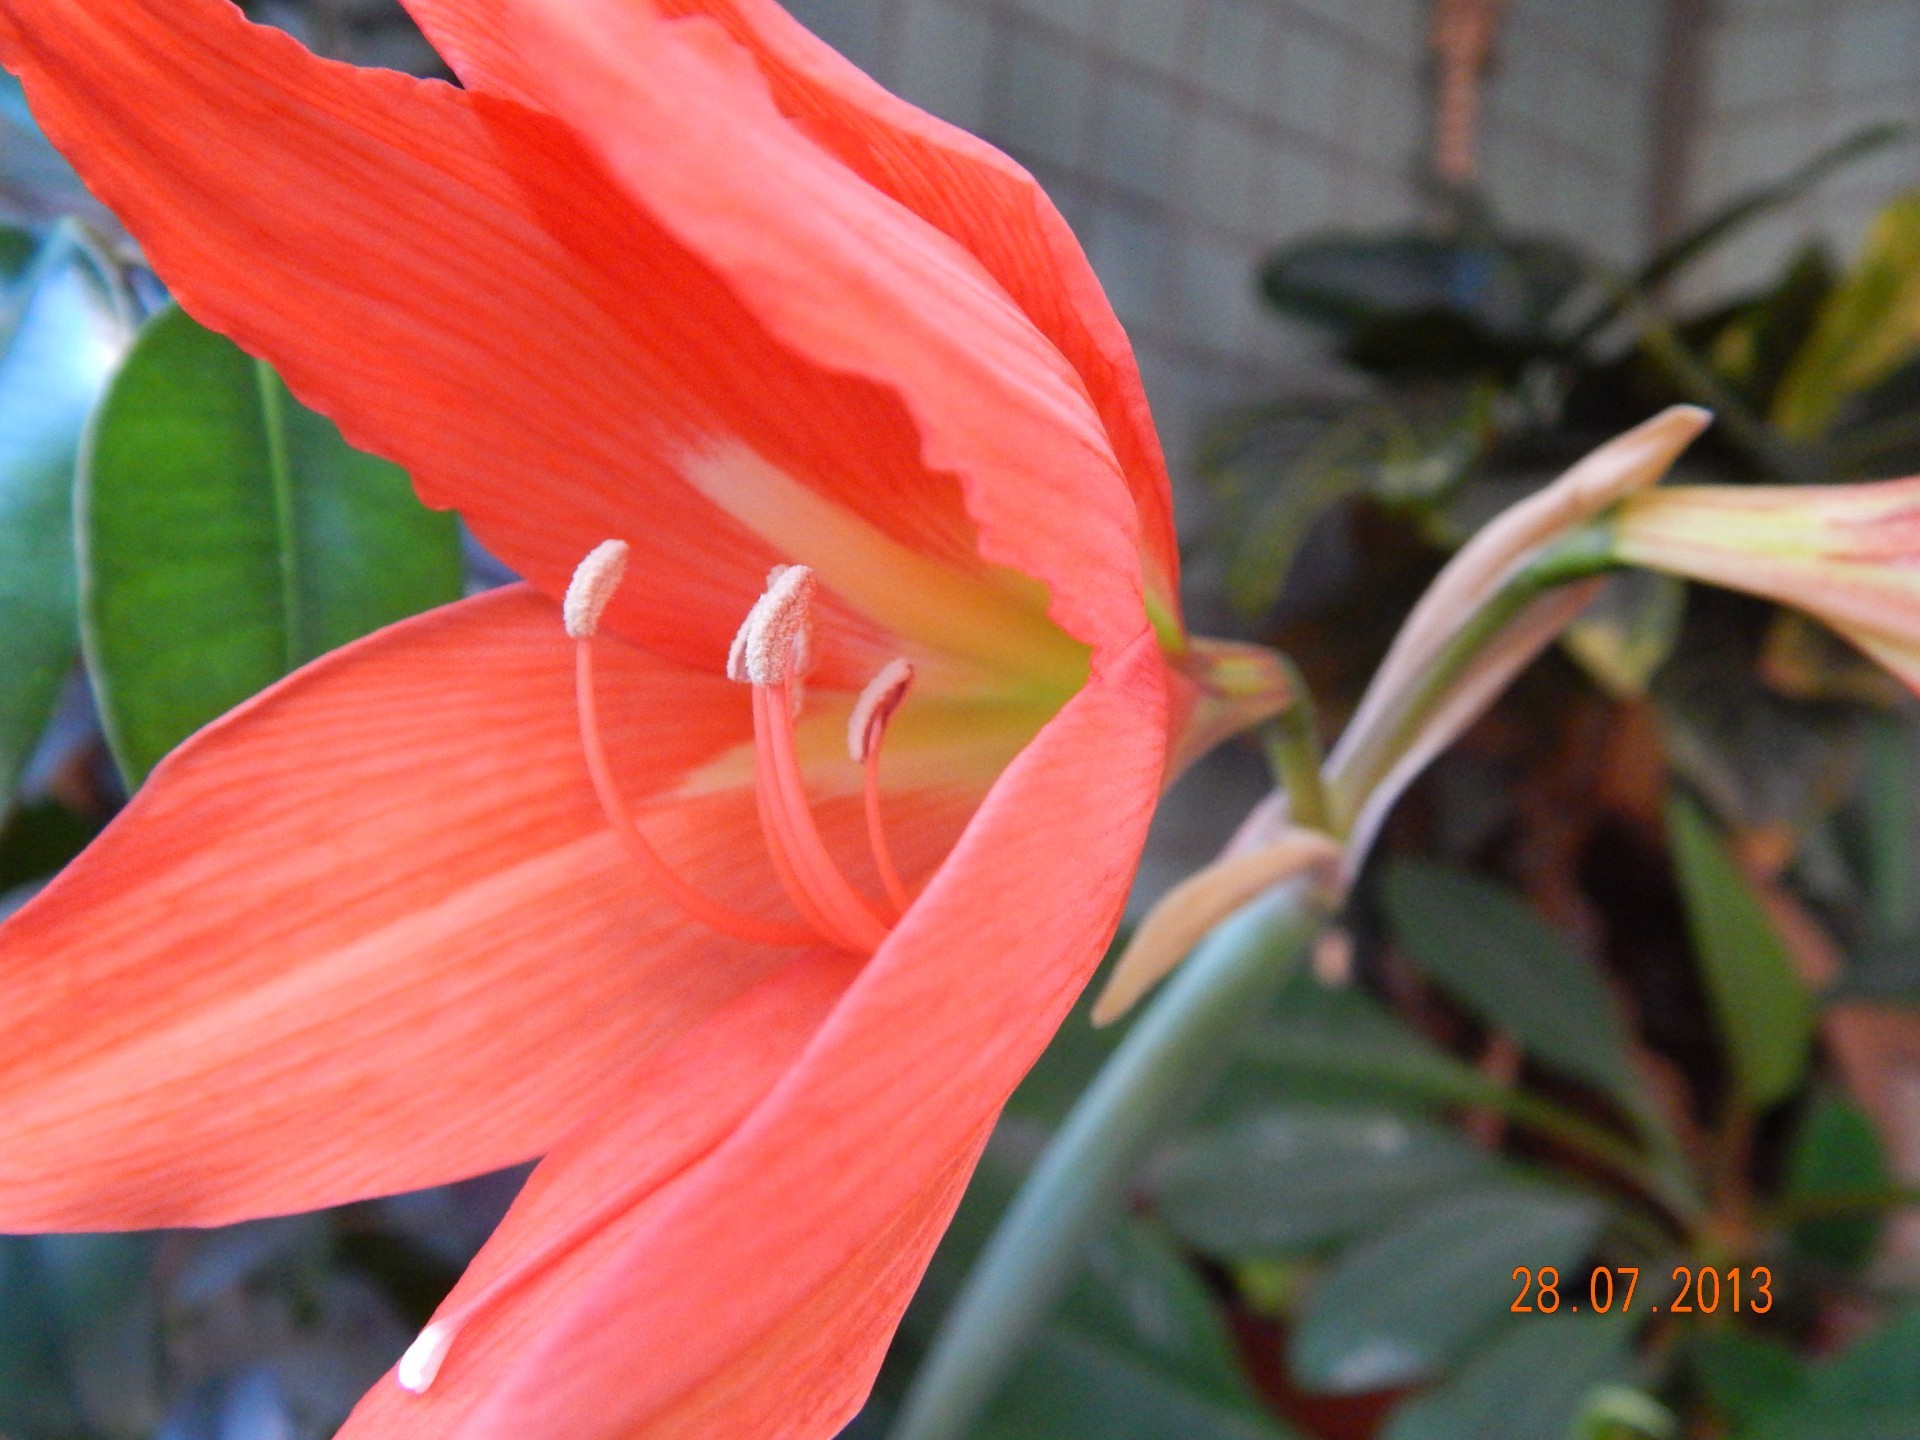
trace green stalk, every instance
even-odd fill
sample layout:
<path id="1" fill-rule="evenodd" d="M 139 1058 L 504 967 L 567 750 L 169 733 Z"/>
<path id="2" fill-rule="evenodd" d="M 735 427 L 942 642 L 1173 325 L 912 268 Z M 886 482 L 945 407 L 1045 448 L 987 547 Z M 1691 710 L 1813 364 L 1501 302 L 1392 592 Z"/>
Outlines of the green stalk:
<path id="1" fill-rule="evenodd" d="M 963 1440 L 1053 1311 L 1079 1267 L 1085 1248 L 1115 1213 L 1124 1187 L 1154 1143 L 1196 1105 L 1254 1024 L 1261 1019 L 1326 915 L 1313 881 L 1301 878 L 1278 887 L 1219 926 L 1163 987 L 1082 1096 L 1024 1184 L 942 1326 L 890 1433 L 890 1440 Z"/>
<path id="2" fill-rule="evenodd" d="M 1443 699 L 1491 641 L 1547 591 L 1618 568 L 1610 527 L 1602 520 L 1575 529 L 1543 549 L 1517 571 L 1461 625 L 1430 664 L 1401 711 L 1398 722 L 1380 743 L 1355 754 L 1333 781 L 1342 806 L 1339 834 L 1343 834 L 1361 800 L 1388 774 Z"/>
<path id="3" fill-rule="evenodd" d="M 1333 810 L 1323 776 L 1324 753 L 1313 699 L 1303 677 L 1290 659 L 1276 654 L 1275 658 L 1287 677 L 1290 698 L 1285 708 L 1262 726 L 1261 734 L 1269 765 L 1287 794 L 1289 817 L 1294 824 L 1326 833 L 1333 832 Z"/>
<path id="4" fill-rule="evenodd" d="M 278 376 L 265 362 L 255 361 L 255 376 L 266 444 L 269 476 L 274 508 L 278 564 L 283 612 L 283 663 L 288 672 L 298 667 L 304 657 L 305 639 L 291 459 L 286 426 L 286 391 Z"/>

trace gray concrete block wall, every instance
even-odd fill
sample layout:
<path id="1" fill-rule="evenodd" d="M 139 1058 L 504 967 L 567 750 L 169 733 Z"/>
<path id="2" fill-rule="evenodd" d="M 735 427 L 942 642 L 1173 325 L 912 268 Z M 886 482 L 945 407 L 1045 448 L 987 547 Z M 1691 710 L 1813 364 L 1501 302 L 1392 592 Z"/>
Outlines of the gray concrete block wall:
<path id="1" fill-rule="evenodd" d="M 1261 256 L 1277 242 L 1323 229 L 1409 225 L 1419 216 L 1418 176 L 1428 139 L 1426 0 L 790 0 L 795 15 L 893 90 L 1004 148 L 1034 171 L 1075 226 L 1135 343 L 1176 474 L 1186 472 L 1207 415 L 1240 398 L 1329 382 L 1324 357 L 1311 337 L 1280 323 L 1259 305 L 1254 279 Z M 1489 187 L 1501 215 L 1518 226 L 1584 239 L 1617 260 L 1645 246 L 1654 139 L 1647 119 L 1661 74 L 1662 0 L 1516 0 L 1498 67 L 1490 81 L 1485 148 Z M 1185 509 L 1198 514 L 1203 498 L 1188 490 Z"/>
<path id="2" fill-rule="evenodd" d="M 1684 177 L 1688 210 L 1697 215 L 1754 185 L 1771 180 L 1820 149 L 1871 122 L 1889 119 L 1920 127 L 1920 0 L 1718 0 L 1706 8 L 1700 91 Z M 1853 250 L 1879 207 L 1895 193 L 1920 186 L 1920 145 L 1909 144 L 1854 167 L 1772 222 L 1749 233 L 1700 274 L 1688 293 L 1694 298 L 1739 291 L 1764 281 L 1810 236 L 1824 237 L 1839 255 Z"/>

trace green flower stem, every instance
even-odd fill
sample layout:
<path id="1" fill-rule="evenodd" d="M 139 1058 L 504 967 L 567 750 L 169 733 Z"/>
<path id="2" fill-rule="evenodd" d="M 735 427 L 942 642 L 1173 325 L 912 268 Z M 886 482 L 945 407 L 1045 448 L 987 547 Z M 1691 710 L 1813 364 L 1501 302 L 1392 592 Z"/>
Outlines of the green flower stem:
<path id="1" fill-rule="evenodd" d="M 1551 590 L 1619 568 L 1610 527 L 1603 521 L 1590 523 L 1563 535 L 1522 566 L 1465 621 L 1427 668 L 1384 742 L 1355 754 L 1335 780 L 1343 825 L 1348 824 L 1363 799 L 1389 772 L 1419 734 L 1426 721 L 1483 650 L 1532 603 Z"/>
<path id="2" fill-rule="evenodd" d="M 1324 753 L 1312 694 L 1291 660 L 1275 655 L 1287 678 L 1290 698 L 1285 708 L 1261 727 L 1261 736 L 1270 767 L 1287 794 L 1289 817 L 1295 825 L 1332 834 L 1334 814 L 1323 776 Z"/>
<path id="3" fill-rule="evenodd" d="M 1066 1292 L 1088 1244 L 1115 1213 L 1124 1187 L 1155 1142 L 1192 1109 L 1269 1006 L 1328 912 L 1314 882 L 1304 878 L 1281 885 L 1219 926 L 1194 952 L 1142 1014 L 1077 1104 L 1029 1176 L 947 1316 L 890 1433 L 890 1440 L 963 1440 Z"/>

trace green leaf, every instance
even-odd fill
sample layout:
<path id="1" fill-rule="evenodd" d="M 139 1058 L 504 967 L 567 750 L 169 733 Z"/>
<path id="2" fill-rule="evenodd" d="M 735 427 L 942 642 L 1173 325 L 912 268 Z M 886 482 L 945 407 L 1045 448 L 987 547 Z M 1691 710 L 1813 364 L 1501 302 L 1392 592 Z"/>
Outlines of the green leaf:
<path id="1" fill-rule="evenodd" d="M 1423 862 L 1397 861 L 1385 871 L 1382 895 L 1395 936 L 1426 975 L 1488 1025 L 1511 1036 L 1538 1059 L 1638 1107 L 1641 1093 L 1627 1061 L 1626 1038 L 1609 993 L 1594 969 L 1566 938 L 1545 923 L 1517 894 L 1466 873 Z"/>
<path id="2" fill-rule="evenodd" d="M 1881 122 L 1864 127 L 1817 154 L 1779 180 L 1739 195 L 1697 222 L 1652 255 L 1631 282 L 1633 289 L 1649 291 L 1667 282 L 1743 228 L 1793 202 L 1835 172 L 1894 143 L 1911 139 L 1911 130 L 1897 122 Z"/>
<path id="3" fill-rule="evenodd" d="M 1789 1095 L 1804 1076 L 1816 1019 L 1812 1000 L 1797 974 L 1790 955 L 1749 882 L 1697 806 L 1677 796 L 1668 807 L 1669 837 L 1691 934 L 1726 1051 L 1738 1100 L 1751 1110 L 1763 1110 Z"/>
<path id="4" fill-rule="evenodd" d="M 1513 1278 L 1514 1267 L 1556 1268 L 1566 1280 L 1594 1244 L 1607 1221 L 1608 1209 L 1600 1200 L 1539 1187 L 1510 1186 L 1449 1198 L 1408 1217 L 1344 1254 L 1324 1277 L 1308 1303 L 1293 1337 L 1290 1359 L 1294 1375 L 1309 1389 L 1344 1393 L 1386 1389 L 1424 1379 L 1449 1367 L 1472 1349 L 1508 1315 L 1522 1283 Z"/>
<path id="5" fill-rule="evenodd" d="M 1500 1164 L 1449 1128 L 1380 1111 L 1299 1106 L 1255 1114 L 1186 1141 L 1177 1148 L 1160 1181 L 1156 1198 L 1159 1215 L 1180 1238 L 1205 1253 L 1235 1259 L 1275 1256 L 1344 1239 L 1372 1229 L 1414 1205 L 1471 1184 L 1483 1185 L 1499 1176 Z"/>
<path id="6" fill-rule="evenodd" d="M 1729 1413 L 1752 1417 L 1737 1430 L 1738 1440 L 1910 1440 L 1920 1433 L 1920 1366 L 1914 1363 L 1920 1349 L 1920 1306 L 1912 1306 L 1832 1360 L 1804 1370 L 1799 1384 L 1776 1383 L 1765 1395 L 1766 1404 L 1742 1404 Z"/>
<path id="7" fill-rule="evenodd" d="M 130 783 L 138 784 L 164 754 L 194 730 L 309 660 L 401 618 L 460 597 L 461 569 L 455 520 L 421 507 L 399 468 L 348 447 L 331 422 L 293 401 L 272 371 L 174 308 L 145 327 L 101 408 L 83 469 L 83 621 L 88 661 L 113 749 Z"/>
<path id="8" fill-rule="evenodd" d="M 81 243 L 67 231 L 56 231 L 22 281 L 10 331 L 0 352 L 0 809 L 4 809 L 24 764 L 51 716 L 77 648 L 73 554 L 73 489 L 76 458 L 88 416 L 127 343 L 128 331 L 112 287 Z"/>
<path id="9" fill-rule="evenodd" d="M 1852 269 L 1842 277 L 1824 303 L 1812 332 L 1779 386 L 1771 414 L 1772 421 L 1791 438 L 1814 438 L 1825 432 L 1847 399 L 1888 376 L 1920 348 L 1920 193 L 1893 200 L 1878 216 Z"/>
<path id="10" fill-rule="evenodd" d="M 1141 1225 L 1119 1226 L 1089 1257 L 1088 1272 L 976 1432 L 980 1440 L 1211 1440 L 1279 1440 L 1288 1432 L 1263 1412 L 1242 1375 L 1224 1325 L 1191 1268 Z"/>
<path id="11" fill-rule="evenodd" d="M 1722 1417 L 1741 1428 L 1795 1403 L 1805 1387 L 1807 1368 L 1783 1342 L 1736 1331 L 1719 1329 L 1696 1336 L 1692 1351 L 1694 1377 L 1710 1403 Z"/>
<path id="12" fill-rule="evenodd" d="M 1676 1440 L 1681 1433 L 1679 1419 L 1675 1414 L 1643 1391 L 1621 1383 L 1602 1383 L 1589 1393 L 1575 1421 L 1573 1440 Z"/>
<path id="13" fill-rule="evenodd" d="M 1382 1440 L 1564 1440 L 1591 1391 L 1625 1372 L 1636 1325 L 1623 1317 L 1563 1314 L 1520 1318 L 1440 1384 L 1398 1407 L 1382 1433 Z"/>
<path id="14" fill-rule="evenodd" d="M 1857 1106 L 1836 1094 L 1820 1095 L 1805 1115 L 1788 1157 L 1783 1198 L 1788 1201 L 1879 1190 L 1892 1185 L 1893 1179 L 1873 1121 Z M 1805 1222 L 1793 1228 L 1794 1243 L 1802 1252 L 1844 1269 L 1858 1268 L 1870 1257 L 1883 1226 L 1880 1216 L 1864 1215 Z"/>
<path id="15" fill-rule="evenodd" d="M 1369 1104 L 1396 1101 L 1432 1107 L 1486 1103 L 1499 1095 L 1501 1088 L 1462 1061 L 1432 1044 L 1371 997 L 1354 988 L 1325 986 L 1304 970 L 1280 995 L 1275 1017 L 1255 1032 L 1218 1087 L 1208 1113 L 1228 1115 L 1265 1107 L 1276 1098 Z"/>

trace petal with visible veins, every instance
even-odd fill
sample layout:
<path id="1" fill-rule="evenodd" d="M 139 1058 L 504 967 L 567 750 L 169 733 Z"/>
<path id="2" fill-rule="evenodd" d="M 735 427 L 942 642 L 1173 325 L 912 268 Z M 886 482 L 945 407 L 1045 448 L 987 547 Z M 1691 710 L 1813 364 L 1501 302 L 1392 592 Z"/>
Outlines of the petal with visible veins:
<path id="1" fill-rule="evenodd" d="M 715 937 L 639 891 L 587 787 L 570 699 L 572 653 L 551 604 L 523 588 L 491 593 L 391 628 L 310 666 L 199 734 L 168 759 L 104 836 L 0 931 L 0 1006 L 10 1018 L 0 1080 L 8 1143 L 0 1147 L 0 1230 L 214 1224 L 432 1184 L 533 1156 L 624 1092 L 636 1063 L 792 956 Z M 668 786 L 740 743 L 750 724 L 740 687 L 612 646 L 603 667 L 607 711 L 627 782 L 641 794 Z M 773 886 L 743 873 L 757 851 L 751 802 L 712 794 L 700 809 L 703 855 L 671 841 L 703 880 L 748 904 L 772 905 Z"/>
<path id="2" fill-rule="evenodd" d="M 551 1434 L 594 1440 L 639 1434 L 722 1440 L 763 1433 L 828 1435 L 861 1404 L 883 1350 L 994 1117 L 1066 1015 L 1117 925 L 1165 767 L 1166 695 L 1161 658 L 1145 635 L 1057 716 L 1002 775 L 948 861 L 789 1070 L 738 1130 L 667 1190 L 597 1279 L 503 1375 L 500 1389 L 460 1433 L 478 1440 Z"/>

